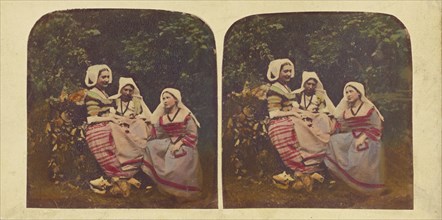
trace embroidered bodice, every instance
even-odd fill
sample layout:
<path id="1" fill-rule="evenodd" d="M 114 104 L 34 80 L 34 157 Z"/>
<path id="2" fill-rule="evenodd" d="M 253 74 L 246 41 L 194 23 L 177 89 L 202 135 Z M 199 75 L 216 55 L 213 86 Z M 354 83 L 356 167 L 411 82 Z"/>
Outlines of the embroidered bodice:
<path id="1" fill-rule="evenodd" d="M 110 112 L 110 109 L 114 107 L 112 100 L 109 100 L 107 94 L 95 88 L 92 89 L 87 91 L 85 98 L 85 102 L 87 110 L 88 116 L 104 116 Z"/>
<path id="2" fill-rule="evenodd" d="M 277 110 L 286 111 L 290 111 L 293 107 L 293 102 L 297 100 L 296 99 L 295 95 L 292 93 L 288 87 L 285 87 L 279 83 L 274 83 L 269 89 L 267 93 L 267 98 L 268 110 L 269 112 Z"/>
<path id="3" fill-rule="evenodd" d="M 382 133 L 382 123 L 374 107 L 370 107 L 365 114 L 358 114 L 354 117 L 349 109 L 345 110 L 342 116 L 341 127 L 346 127 L 353 135 L 356 138 L 360 136 L 363 132 L 370 139 L 376 141 L 380 140 Z"/>
<path id="4" fill-rule="evenodd" d="M 157 138 L 163 136 L 170 137 L 173 143 L 175 143 L 181 140 L 185 146 L 195 148 L 198 140 L 197 127 L 190 113 L 181 111 L 176 116 L 171 118 L 167 116 L 167 114 L 159 118 L 158 126 L 155 126 L 155 135 Z"/>

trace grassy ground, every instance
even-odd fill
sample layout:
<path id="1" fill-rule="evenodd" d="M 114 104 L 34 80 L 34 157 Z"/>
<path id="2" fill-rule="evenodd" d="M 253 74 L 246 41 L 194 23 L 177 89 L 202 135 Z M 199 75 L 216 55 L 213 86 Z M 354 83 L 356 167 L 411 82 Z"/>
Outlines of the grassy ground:
<path id="1" fill-rule="evenodd" d="M 37 150 L 33 154 L 28 156 L 28 172 L 27 207 L 50 208 L 217 208 L 216 177 L 213 161 L 216 161 L 216 156 L 213 152 L 201 151 L 201 162 L 203 167 L 204 183 L 203 191 L 205 198 L 199 201 L 187 202 L 179 202 L 160 193 L 156 190 L 148 192 L 144 190 L 133 187 L 130 196 L 126 198 L 119 196 L 115 197 L 109 194 L 102 195 L 96 194 L 87 188 L 74 186 L 73 184 L 66 182 L 55 183 L 50 181 L 46 174 L 46 169 L 47 161 L 45 153 Z"/>
<path id="2" fill-rule="evenodd" d="M 331 188 L 326 184 L 315 183 L 313 192 L 309 193 L 305 191 L 296 191 L 292 189 L 285 190 L 275 187 L 271 182 L 269 174 L 261 178 L 248 177 L 239 179 L 234 176 L 232 172 L 223 172 L 223 199 L 225 208 L 352 208 L 375 209 L 413 209 L 413 191 L 412 156 L 411 147 L 406 145 L 395 145 L 395 143 L 386 143 L 385 145 L 386 170 L 386 186 L 387 190 L 384 194 L 376 196 L 369 196 L 361 194 L 351 189 L 344 183 L 339 181 Z"/>
<path id="3" fill-rule="evenodd" d="M 186 202 L 181 202 L 162 194 L 155 189 L 149 192 L 133 187 L 130 196 L 126 198 L 119 196 L 115 197 L 109 194 L 102 195 L 93 193 L 86 185 L 78 186 L 70 182 L 63 182 L 55 183 L 51 181 L 47 174 L 47 167 L 50 156 L 51 146 L 45 146 L 44 142 L 33 140 L 38 136 L 32 135 L 28 140 L 27 186 L 27 207 L 38 208 L 217 208 L 218 204 L 217 198 L 216 147 L 211 144 L 206 144 L 204 140 L 200 140 L 199 147 L 200 159 L 203 170 L 203 192 L 204 198 L 198 201 Z M 28 115 L 28 128 L 32 129 L 35 135 L 42 132 L 45 124 L 44 120 L 41 120 L 47 112 L 47 106 L 41 105 Z"/>

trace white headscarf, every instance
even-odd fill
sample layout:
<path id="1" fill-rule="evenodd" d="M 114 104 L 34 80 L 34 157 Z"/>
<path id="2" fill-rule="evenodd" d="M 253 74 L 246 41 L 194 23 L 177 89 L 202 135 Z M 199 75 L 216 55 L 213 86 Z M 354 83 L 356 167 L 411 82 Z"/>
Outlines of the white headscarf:
<path id="1" fill-rule="evenodd" d="M 328 96 L 325 89 L 324 88 L 322 83 L 319 78 L 315 72 L 312 72 L 304 71 L 302 76 L 302 80 L 301 87 L 293 91 L 295 93 L 300 93 L 304 91 L 305 90 L 304 85 L 309 79 L 314 79 L 317 81 L 316 92 L 322 94 L 325 100 L 328 112 L 332 113 L 335 111 L 335 107 L 333 103 Z"/>
<path id="2" fill-rule="evenodd" d="M 336 108 L 334 115 L 337 116 L 342 116 L 345 110 L 349 108 L 348 102 L 346 96 L 345 91 L 348 86 L 351 86 L 355 88 L 360 92 L 361 96 L 361 100 L 362 102 L 367 104 L 370 106 L 374 107 L 376 112 L 377 112 L 381 120 L 384 121 L 384 117 L 381 114 L 377 108 L 365 95 L 365 89 L 363 85 L 361 83 L 357 82 L 348 82 L 345 86 L 343 92 L 343 97 L 342 99 Z"/>
<path id="3" fill-rule="evenodd" d="M 152 114 L 150 110 L 145 103 L 142 96 L 141 97 L 140 91 L 132 78 L 126 77 L 121 77 L 119 80 L 119 88 L 118 93 L 108 98 L 111 99 L 116 99 L 122 96 L 121 95 L 122 88 L 126 86 L 127 85 L 132 85 L 134 88 L 134 92 L 132 96 L 135 97 L 137 97 L 141 99 L 141 104 L 140 102 L 143 112 L 142 110 L 142 115 L 149 120 L 151 119 Z"/>
<path id="4" fill-rule="evenodd" d="M 155 110 L 152 116 L 152 123 L 156 123 L 158 122 L 160 117 L 162 117 L 165 113 L 165 108 L 164 103 L 162 100 L 162 98 L 165 92 L 167 92 L 173 95 L 177 100 L 177 107 L 180 108 L 185 111 L 190 113 L 197 126 L 200 127 L 200 124 L 192 112 L 186 107 L 182 101 L 182 99 L 180 91 L 176 89 L 172 88 L 167 88 L 163 90 L 160 96 L 160 103 Z"/>
<path id="5" fill-rule="evenodd" d="M 118 93 L 108 98 L 111 99 L 115 99 L 119 98 L 122 94 L 121 95 L 122 88 L 126 86 L 127 85 L 132 85 L 134 88 L 134 92 L 132 96 L 142 98 L 140 91 L 136 85 L 133 79 L 128 77 L 120 77 L 119 82 L 119 86 Z"/>
<path id="6" fill-rule="evenodd" d="M 277 59 L 270 62 L 268 67 L 267 78 L 270 82 L 272 82 L 276 81 L 279 77 L 279 76 L 281 69 L 282 64 L 287 63 L 289 63 L 292 71 L 291 74 L 291 78 L 293 78 L 295 74 L 294 69 L 294 65 L 290 60 L 285 58 L 286 59 Z"/>
<path id="7" fill-rule="evenodd" d="M 104 69 L 108 70 L 110 74 L 109 83 L 109 84 L 112 83 L 112 72 L 110 68 L 107 65 L 103 64 L 99 64 L 97 65 L 89 66 L 86 72 L 85 83 L 87 87 L 92 87 L 96 85 L 98 78 L 99 72 Z"/>

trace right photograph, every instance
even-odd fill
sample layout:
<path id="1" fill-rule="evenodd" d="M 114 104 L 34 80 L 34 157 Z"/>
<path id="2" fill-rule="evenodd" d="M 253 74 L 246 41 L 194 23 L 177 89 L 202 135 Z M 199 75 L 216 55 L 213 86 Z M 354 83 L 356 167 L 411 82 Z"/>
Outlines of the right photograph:
<path id="1" fill-rule="evenodd" d="M 222 154 L 223 202 L 224 208 L 337 208 L 370 209 L 413 209 L 412 83 L 412 62 L 410 37 L 405 25 L 395 17 L 387 14 L 356 12 L 305 12 L 299 13 L 264 14 L 246 17 L 234 23 L 226 34 L 224 42 L 222 102 Z"/>

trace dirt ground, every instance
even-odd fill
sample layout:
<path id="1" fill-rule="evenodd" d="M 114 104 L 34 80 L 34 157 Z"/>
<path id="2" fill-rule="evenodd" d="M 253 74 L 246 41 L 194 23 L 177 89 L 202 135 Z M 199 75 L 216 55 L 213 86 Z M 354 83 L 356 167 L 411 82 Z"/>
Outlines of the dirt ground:
<path id="1" fill-rule="evenodd" d="M 47 164 L 49 152 L 43 148 L 36 148 L 36 150 L 28 153 L 28 168 L 27 201 L 27 207 L 38 208 L 199 208 L 203 209 L 210 208 L 217 208 L 218 204 L 217 198 L 216 173 L 216 154 L 212 148 L 206 149 L 200 149 L 200 154 L 204 177 L 203 195 L 203 199 L 197 201 L 187 202 L 178 201 L 165 195 L 154 189 L 148 192 L 141 188 L 131 187 L 131 193 L 129 197 L 125 198 L 121 196 L 113 196 L 109 194 L 102 195 L 93 193 L 87 186 L 80 187 L 68 182 L 60 182 L 56 184 L 47 177 Z"/>
<path id="2" fill-rule="evenodd" d="M 309 193 L 304 190 L 298 191 L 291 189 L 286 190 L 278 188 L 271 183 L 270 174 L 261 178 L 247 177 L 239 179 L 230 172 L 225 172 L 223 176 L 223 196 L 224 208 L 345 208 L 368 209 L 413 209 L 413 177 L 412 154 L 410 146 L 403 145 L 397 146 L 393 143 L 385 143 L 385 158 L 388 158 L 385 163 L 386 181 L 386 191 L 380 195 L 372 196 L 364 195 L 353 190 L 344 183 L 337 180 L 335 185 L 329 189 L 329 184 L 316 182 L 314 186 L 313 192 Z"/>

